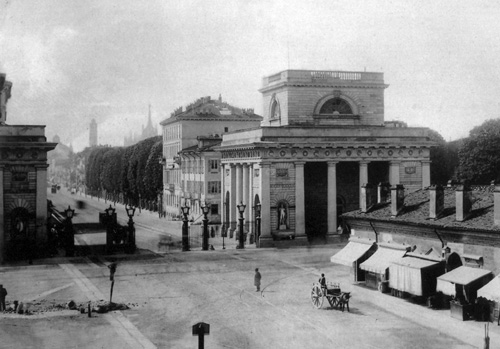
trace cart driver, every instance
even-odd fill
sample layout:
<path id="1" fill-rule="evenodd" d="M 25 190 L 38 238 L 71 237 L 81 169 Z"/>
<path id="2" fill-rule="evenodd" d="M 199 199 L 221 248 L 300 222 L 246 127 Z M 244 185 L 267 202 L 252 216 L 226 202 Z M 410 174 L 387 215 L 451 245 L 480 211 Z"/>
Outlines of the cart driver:
<path id="1" fill-rule="evenodd" d="M 319 280 L 319 282 L 321 286 L 321 288 L 325 290 L 326 292 L 327 290 L 326 279 L 324 274 L 322 272 L 321 277 Z"/>

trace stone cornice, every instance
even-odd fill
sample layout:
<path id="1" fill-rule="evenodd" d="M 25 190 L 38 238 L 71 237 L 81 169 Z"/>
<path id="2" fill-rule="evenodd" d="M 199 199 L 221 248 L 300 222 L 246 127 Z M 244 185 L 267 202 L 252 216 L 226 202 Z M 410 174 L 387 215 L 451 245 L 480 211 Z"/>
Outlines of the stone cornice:
<path id="1" fill-rule="evenodd" d="M 267 92 L 284 87 L 302 87 L 325 88 L 331 88 L 344 89 L 348 88 L 367 89 L 385 89 L 389 87 L 389 84 L 381 84 L 373 83 L 375 84 L 365 83 L 354 83 L 350 82 L 341 84 L 325 83 L 306 82 L 302 83 L 294 82 L 293 83 L 287 82 L 280 83 L 264 87 L 258 90 L 258 91 L 262 93 Z"/>

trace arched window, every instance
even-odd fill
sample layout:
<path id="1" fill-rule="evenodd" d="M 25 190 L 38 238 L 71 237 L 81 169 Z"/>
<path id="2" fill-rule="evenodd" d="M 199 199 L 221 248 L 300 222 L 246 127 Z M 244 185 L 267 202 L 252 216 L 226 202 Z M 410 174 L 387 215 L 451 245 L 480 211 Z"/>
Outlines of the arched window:
<path id="1" fill-rule="evenodd" d="M 353 114 L 352 111 L 351 107 L 348 102 L 340 98 L 336 97 L 329 100 L 325 103 L 323 105 L 320 110 L 320 114 L 340 114 L 344 115 L 349 114 Z"/>
<path id="2" fill-rule="evenodd" d="M 277 100 L 274 100 L 271 107 L 271 119 L 280 119 L 281 115 L 280 108 L 280 106 Z"/>

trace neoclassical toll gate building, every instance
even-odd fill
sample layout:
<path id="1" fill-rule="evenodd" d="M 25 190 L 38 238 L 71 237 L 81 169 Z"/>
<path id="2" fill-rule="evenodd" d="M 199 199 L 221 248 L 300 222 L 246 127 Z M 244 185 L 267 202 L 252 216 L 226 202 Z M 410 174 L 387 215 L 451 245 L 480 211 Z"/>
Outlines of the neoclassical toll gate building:
<path id="1" fill-rule="evenodd" d="M 263 119 L 261 127 L 224 134 L 220 149 L 222 156 L 222 228 L 232 233 L 236 230 L 239 216 L 237 205 L 242 202 L 247 205 L 244 215 L 246 232 L 256 232 L 255 207 L 258 202 L 261 206 L 261 228 L 259 246 L 274 246 L 282 239 L 301 240 L 305 243 L 317 239 L 325 240 L 335 235 L 340 231 L 337 217 L 344 212 L 359 209 L 360 205 L 361 186 L 365 184 L 387 182 L 393 185 L 402 184 L 406 190 L 413 191 L 430 185 L 430 149 L 434 143 L 430 141 L 427 128 L 411 128 L 399 122 L 384 123 L 384 90 L 389 86 L 384 83 L 383 73 L 331 71 L 288 70 L 264 78 L 261 90 L 263 97 Z"/>

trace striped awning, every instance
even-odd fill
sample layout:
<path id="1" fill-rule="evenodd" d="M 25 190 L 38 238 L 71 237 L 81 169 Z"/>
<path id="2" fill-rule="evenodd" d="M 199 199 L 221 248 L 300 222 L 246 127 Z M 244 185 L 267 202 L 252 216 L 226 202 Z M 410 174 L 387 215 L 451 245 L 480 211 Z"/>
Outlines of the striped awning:
<path id="1" fill-rule="evenodd" d="M 367 260 L 360 264 L 360 268 L 366 271 L 375 273 L 380 274 L 385 274 L 391 263 L 392 262 L 403 257 L 407 251 L 405 250 L 396 249 L 379 246 L 378 250 L 369 258 Z"/>
<path id="2" fill-rule="evenodd" d="M 374 241 L 369 242 L 365 240 L 355 241 L 350 240 L 346 246 L 335 255 L 331 257 L 331 262 L 334 263 L 352 267 L 354 262 L 356 262 L 360 259 L 373 247 Z"/>

